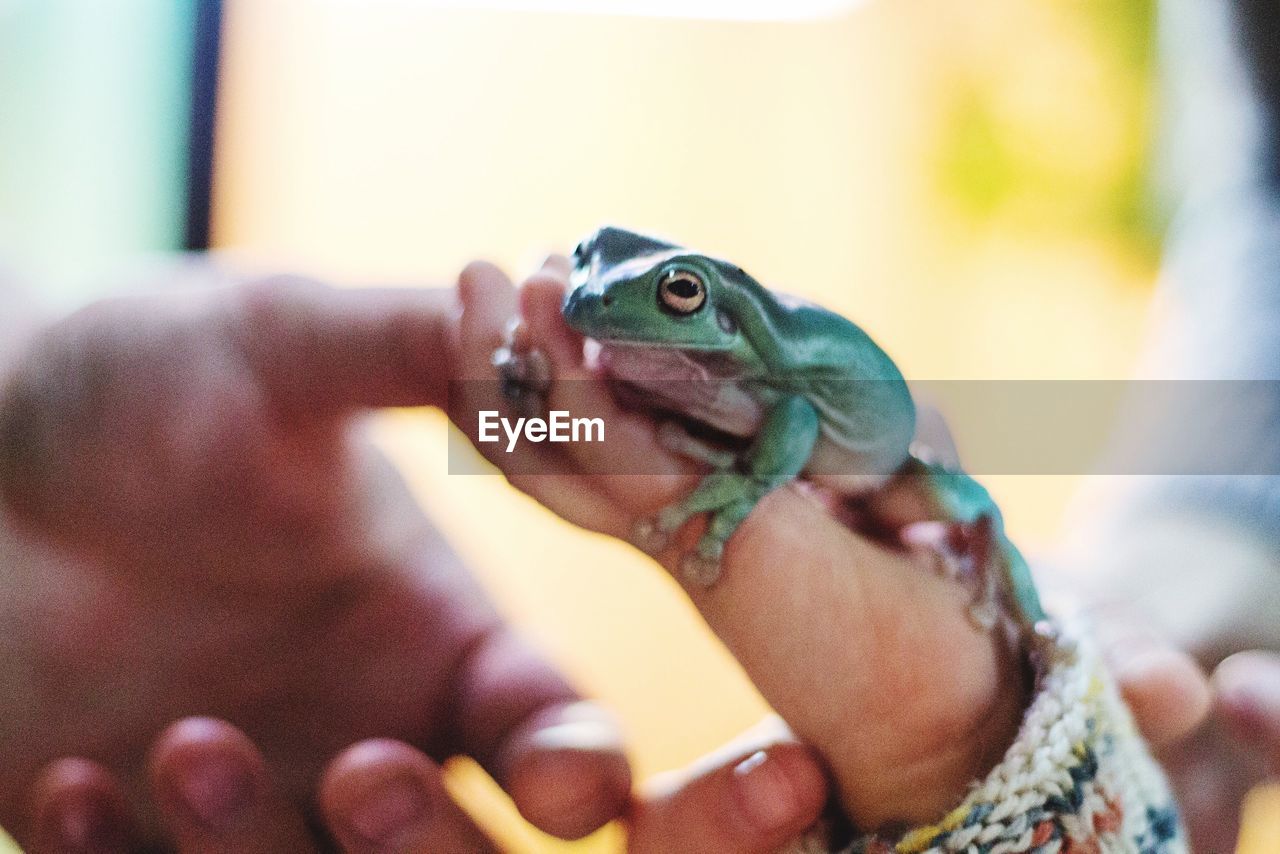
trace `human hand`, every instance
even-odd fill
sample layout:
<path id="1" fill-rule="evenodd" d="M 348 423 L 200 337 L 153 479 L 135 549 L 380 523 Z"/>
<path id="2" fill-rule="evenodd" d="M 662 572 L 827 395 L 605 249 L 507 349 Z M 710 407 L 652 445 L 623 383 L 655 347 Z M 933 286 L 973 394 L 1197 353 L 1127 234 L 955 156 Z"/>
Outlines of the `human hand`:
<path id="1" fill-rule="evenodd" d="M 338 291 L 293 279 L 232 288 L 210 267 L 192 267 L 170 276 L 163 294 L 101 302 L 45 330 L 13 361 L 0 401 L 0 610 L 0 822 L 24 842 L 34 831 L 23 802 L 44 765 L 58 756 L 83 756 L 113 773 L 146 833 L 157 826 L 146 797 L 146 747 L 165 724 L 194 714 L 225 718 L 253 737 L 289 803 L 305 803 L 328 758 L 351 743 L 374 736 L 402 740 L 438 760 L 458 752 L 472 755 L 502 783 L 525 816 L 550 833 L 579 837 L 620 812 L 630 788 L 629 772 L 610 716 L 580 699 L 561 676 L 504 624 L 470 575 L 416 506 L 404 484 L 366 439 L 357 414 L 374 406 L 442 403 L 455 361 L 451 333 L 456 308 L 452 291 Z"/>
<path id="2" fill-rule="evenodd" d="M 826 785 L 816 760 L 777 723 L 750 732 L 688 768 L 655 780 L 627 806 L 628 850 L 633 854 L 668 854 L 673 851 L 697 851 L 706 854 L 764 854 L 775 850 L 815 821 L 825 801 Z M 170 725 L 151 747 L 148 777 L 155 808 L 181 854 L 259 854 L 316 851 L 327 843 L 309 833 L 303 812 L 285 796 L 260 750 L 242 732 L 220 720 L 193 718 Z M 328 763 L 317 794 L 324 832 L 349 854 L 411 852 L 483 854 L 498 847 L 452 799 L 443 784 L 439 765 L 405 742 L 377 738 L 349 746 Z M 46 766 L 33 790 L 31 811 L 35 818 L 29 851 L 33 854 L 130 854 L 138 850 L 136 820 L 118 780 L 102 766 L 85 759 L 61 759 Z M 224 783 L 231 778 L 244 783 L 234 794 Z"/>
<path id="3" fill-rule="evenodd" d="M 287 798 L 259 749 L 244 734 L 224 721 L 193 717 L 166 728 L 149 749 L 148 786 L 154 809 L 180 854 L 310 851 L 335 841 L 347 852 L 399 851 L 478 852 L 494 850 L 495 843 L 456 804 L 442 784 L 439 766 L 410 744 L 377 738 L 347 747 L 325 766 L 316 799 L 321 820 L 308 822 L 306 813 Z M 776 850 L 814 824 L 829 795 L 821 758 L 798 743 L 780 720 L 771 718 L 689 767 L 654 778 L 630 801 L 625 814 L 629 853 L 636 854 L 697 850 L 706 854 L 762 854 Z M 33 820 L 28 850 L 34 854 L 130 854 L 138 849 L 140 823 L 117 777 L 90 759 L 66 758 L 47 764 L 31 791 L 28 810 Z M 1110 658 L 1145 737 L 1157 744 L 1175 739 L 1195 720 L 1188 720 L 1184 663 L 1173 649 L 1141 641 L 1131 632 L 1108 632 Z M 1236 669 L 1245 684 L 1219 692 L 1243 713 L 1241 722 L 1268 753 L 1275 773 L 1280 773 L 1280 711 L 1269 697 L 1247 699 L 1258 685 L 1280 687 L 1280 662 L 1241 659 Z"/>
<path id="4" fill-rule="evenodd" d="M 150 747 L 147 777 L 152 806 L 180 854 L 310 851 L 335 841 L 347 852 L 399 851 L 478 852 L 494 850 L 495 843 L 455 803 L 442 784 L 439 765 L 410 745 L 387 739 L 373 739 L 350 746 L 327 764 L 315 795 L 320 821 L 308 821 L 308 813 L 287 798 L 259 748 L 227 722 L 193 717 L 166 728 Z M 632 854 L 695 850 L 709 854 L 762 854 L 776 850 L 813 825 L 829 796 L 822 759 L 796 741 L 780 720 L 772 718 L 686 768 L 652 778 L 625 808 L 628 850 Z M 33 818 L 28 850 L 34 854 L 130 854 L 138 849 L 140 820 L 117 777 L 92 760 L 66 758 L 47 764 L 32 789 L 27 810 Z M 1106 632 L 1107 653 L 1145 738 L 1158 746 L 1177 739 L 1204 714 L 1187 706 L 1197 698 L 1182 655 L 1131 630 Z M 1280 712 L 1267 692 L 1280 687 L 1280 662 L 1247 656 L 1220 672 L 1220 696 L 1237 709 L 1249 738 L 1266 751 L 1274 773 L 1280 774 Z"/>
<path id="5" fill-rule="evenodd" d="M 993 635 L 976 629 L 967 616 L 968 593 L 935 573 L 929 560 L 853 532 L 807 491 L 792 485 L 767 495 L 725 548 L 722 577 L 713 588 L 685 587 L 688 595 L 770 703 L 804 742 L 814 747 L 829 767 L 845 812 L 863 829 L 934 820 L 960 801 L 969 783 L 990 769 L 1010 745 L 1030 691 L 1021 657 Z M 554 258 L 518 292 L 497 268 L 474 264 L 461 277 L 460 376 L 476 379 L 452 408 L 452 417 L 474 438 L 479 409 L 505 410 L 489 360 L 510 317 L 521 314 L 529 342 L 548 357 L 553 378 L 547 408 L 605 420 L 611 437 L 605 461 L 591 444 L 522 446 L 512 455 L 492 453 L 491 460 L 507 468 L 512 482 L 576 524 L 626 539 L 637 519 L 646 518 L 694 486 L 698 472 L 661 446 L 653 419 L 620 408 L 584 360 L 583 343 L 560 319 L 566 264 Z M 1204 690 L 1193 669 L 1182 658 L 1164 688 L 1182 696 Z M 911 498 L 895 485 L 884 492 L 905 499 L 877 509 L 911 523 Z M 678 580 L 675 547 L 659 557 Z"/>
<path id="6" fill-rule="evenodd" d="M 1237 845 L 1244 801 L 1249 792 L 1259 784 L 1280 781 L 1280 655 L 1270 651 L 1252 650 L 1233 654 L 1217 665 L 1212 674 L 1213 702 L 1211 719 L 1189 737 L 1167 745 L 1160 756 L 1181 796 L 1183 810 L 1196 851 L 1234 850 Z"/>
<path id="7" fill-rule="evenodd" d="M 1235 849 L 1245 797 L 1257 785 L 1275 776 L 1263 710 L 1268 685 L 1280 684 L 1265 663 L 1273 659 L 1279 638 L 1274 617 L 1278 591 L 1276 553 L 1243 516 L 1236 520 L 1226 511 L 1240 506 L 1239 487 L 1246 498 L 1263 494 L 1259 480 L 1207 478 L 1202 481 L 1097 478 L 1082 491 L 1079 516 L 1072 525 L 1073 537 L 1058 562 L 1058 574 L 1086 597 L 1102 622 L 1146 626 L 1157 646 L 1183 649 L 1213 676 L 1208 720 L 1185 738 L 1169 740 L 1158 752 L 1181 807 L 1192 851 L 1226 851 Z M 1230 487 L 1222 510 L 1206 505 L 1216 489 Z M 1138 650 L 1153 645 L 1149 641 L 1136 644 Z M 1194 500 L 1177 501 L 1188 493 Z"/>

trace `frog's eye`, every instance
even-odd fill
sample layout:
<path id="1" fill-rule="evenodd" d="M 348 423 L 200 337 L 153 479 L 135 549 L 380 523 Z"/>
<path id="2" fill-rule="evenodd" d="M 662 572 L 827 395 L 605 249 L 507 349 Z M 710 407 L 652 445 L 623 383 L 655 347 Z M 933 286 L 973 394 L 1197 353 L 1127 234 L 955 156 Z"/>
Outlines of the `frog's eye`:
<path id="1" fill-rule="evenodd" d="M 678 315 L 692 314 L 703 306 L 707 296 L 705 282 L 696 274 L 686 270 L 675 269 L 664 274 L 659 283 L 658 293 L 660 302 L 664 308 Z"/>

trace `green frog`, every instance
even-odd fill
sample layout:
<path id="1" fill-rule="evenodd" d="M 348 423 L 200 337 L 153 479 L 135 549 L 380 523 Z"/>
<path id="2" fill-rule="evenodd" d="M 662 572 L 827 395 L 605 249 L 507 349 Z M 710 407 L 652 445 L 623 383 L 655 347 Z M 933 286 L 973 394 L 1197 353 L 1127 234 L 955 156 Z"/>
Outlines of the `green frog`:
<path id="1" fill-rule="evenodd" d="M 568 325 L 599 345 L 598 362 L 615 393 L 632 407 L 641 407 L 659 419 L 659 437 L 667 448 L 707 465 L 709 471 L 689 495 L 636 526 L 634 544 L 652 554 L 667 548 L 671 537 L 695 515 L 708 514 L 708 524 L 694 551 L 684 556 L 679 569 L 689 583 L 707 587 L 716 583 L 726 542 L 767 493 L 799 478 L 844 497 L 865 499 L 893 479 L 914 478 L 927 495 L 933 519 L 900 539 L 900 545 L 927 543 L 945 558 L 941 564 L 965 576 L 976 589 L 971 614 L 985 628 L 1006 617 L 1016 628 L 1035 631 L 1046 621 L 1026 561 L 1005 535 L 999 510 L 986 490 L 967 475 L 912 454 L 917 410 L 902 374 L 886 353 L 858 326 L 834 312 L 770 291 L 736 265 L 653 237 L 605 226 L 577 245 L 562 315 Z M 542 407 L 550 378 L 540 354 L 505 348 L 495 355 L 506 394 L 524 406 Z"/>

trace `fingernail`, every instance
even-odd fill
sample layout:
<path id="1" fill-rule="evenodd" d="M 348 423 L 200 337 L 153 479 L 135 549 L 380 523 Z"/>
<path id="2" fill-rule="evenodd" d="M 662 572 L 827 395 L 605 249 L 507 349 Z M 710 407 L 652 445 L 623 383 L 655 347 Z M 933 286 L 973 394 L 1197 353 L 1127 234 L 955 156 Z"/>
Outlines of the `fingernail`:
<path id="1" fill-rule="evenodd" d="M 1153 661 L 1166 657 L 1172 650 L 1172 645 L 1150 628 L 1126 619 L 1112 617 L 1098 620 L 1097 637 L 1103 655 L 1113 674 L 1119 676 L 1123 673 L 1137 675 L 1149 668 Z"/>
<path id="2" fill-rule="evenodd" d="M 189 810 L 204 824 L 213 829 L 224 830 L 233 826 L 247 813 L 254 798 L 254 779 L 249 769 L 242 763 L 228 757 L 210 756 L 196 760 L 178 781 L 181 796 Z"/>
<path id="3" fill-rule="evenodd" d="M 1141 678 L 1166 665 L 1176 652 L 1148 638 L 1133 638 L 1113 647 L 1109 654 L 1109 661 L 1113 675 L 1122 682 L 1131 679 Z"/>
<path id="4" fill-rule="evenodd" d="M 578 702 L 563 707 L 557 711 L 558 721 L 536 731 L 531 738 L 533 745 L 539 749 L 554 750 L 602 751 L 617 750 L 621 748 L 622 736 L 613 718 L 593 703 L 587 702 Z"/>
<path id="5" fill-rule="evenodd" d="M 603 721 L 574 721 L 551 726 L 538 731 L 532 738 L 534 746 L 542 749 L 592 751 L 617 749 L 621 741 L 616 728 Z"/>
<path id="6" fill-rule="evenodd" d="M 387 842 L 420 821 L 427 811 L 428 805 L 419 788 L 405 781 L 391 781 L 367 793 L 353 808 L 350 815 L 350 824 L 359 835 L 372 842 Z"/>
<path id="7" fill-rule="evenodd" d="M 1243 653 L 1228 659 L 1220 665 L 1216 679 L 1220 699 L 1233 713 L 1246 719 L 1253 724 L 1275 729 L 1280 721 L 1280 660 L 1272 662 L 1269 656 L 1252 653 Z"/>
<path id="8" fill-rule="evenodd" d="M 734 795 L 741 810 L 755 827 L 761 830 L 770 831 L 783 827 L 792 820 L 796 811 L 796 795 L 794 787 L 780 763 L 770 757 L 763 751 L 758 751 L 734 767 Z"/>

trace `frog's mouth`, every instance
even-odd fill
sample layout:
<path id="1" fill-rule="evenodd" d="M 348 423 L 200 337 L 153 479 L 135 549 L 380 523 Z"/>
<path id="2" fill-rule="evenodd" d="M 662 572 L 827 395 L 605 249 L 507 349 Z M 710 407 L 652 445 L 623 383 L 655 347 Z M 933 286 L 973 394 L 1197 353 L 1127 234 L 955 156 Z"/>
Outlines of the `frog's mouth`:
<path id="1" fill-rule="evenodd" d="M 693 416 L 682 410 L 677 402 L 661 399 L 649 388 L 634 382 L 606 375 L 606 383 L 615 402 L 624 411 L 643 414 L 653 418 L 657 423 L 670 422 L 677 424 L 690 436 L 716 448 L 730 451 L 736 455 L 745 452 L 751 441 L 748 436 L 734 434 L 718 428 L 709 422 Z"/>
<path id="2" fill-rule="evenodd" d="M 613 396 L 620 406 L 629 410 L 659 413 L 664 419 L 678 421 L 693 434 L 706 434 L 709 439 L 754 436 L 763 418 L 763 407 L 739 385 L 743 379 L 741 366 L 702 352 L 694 353 L 666 347 L 648 347 L 610 342 L 599 346 L 594 360 L 602 372 Z"/>

